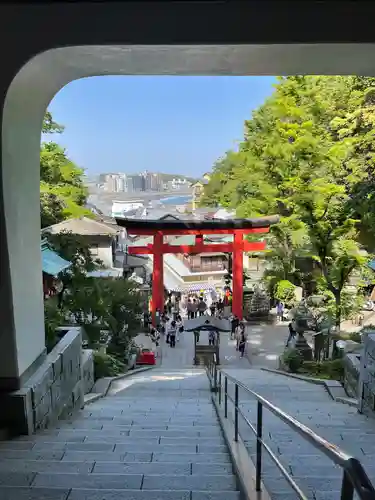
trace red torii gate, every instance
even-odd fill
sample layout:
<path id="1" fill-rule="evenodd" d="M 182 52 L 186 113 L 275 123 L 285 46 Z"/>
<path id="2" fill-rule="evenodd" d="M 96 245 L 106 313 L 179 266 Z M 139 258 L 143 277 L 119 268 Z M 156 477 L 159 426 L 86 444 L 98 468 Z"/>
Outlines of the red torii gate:
<path id="1" fill-rule="evenodd" d="M 133 246 L 128 248 L 128 253 L 134 255 L 153 254 L 152 295 L 152 315 L 154 321 L 156 310 L 164 311 L 163 255 L 167 253 L 178 254 L 186 253 L 191 254 L 218 252 L 233 253 L 232 265 L 233 283 L 232 292 L 232 310 L 241 320 L 243 316 L 243 252 L 265 251 L 266 245 L 264 241 L 250 242 L 244 240 L 244 235 L 251 234 L 268 233 L 271 225 L 276 224 L 279 220 L 279 216 L 270 216 L 268 217 L 247 219 L 190 221 L 182 220 L 149 220 L 116 218 L 116 223 L 120 226 L 126 228 L 128 235 L 145 236 L 153 236 L 153 244 L 142 246 Z M 177 236 L 184 235 L 195 235 L 195 245 L 172 245 L 164 242 L 164 236 L 171 235 Z M 205 244 L 203 240 L 204 235 L 217 234 L 233 235 L 233 243 Z"/>

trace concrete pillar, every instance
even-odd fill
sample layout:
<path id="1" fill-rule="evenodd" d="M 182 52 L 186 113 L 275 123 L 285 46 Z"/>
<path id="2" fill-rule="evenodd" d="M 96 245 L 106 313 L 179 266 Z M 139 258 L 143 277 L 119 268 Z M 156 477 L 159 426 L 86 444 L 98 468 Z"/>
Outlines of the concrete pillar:
<path id="1" fill-rule="evenodd" d="M 1 248 L 0 267 L 0 394 L 19 389 L 43 360 L 45 353 L 44 320 L 40 240 L 40 184 L 39 165 L 41 124 L 46 107 L 51 96 L 43 94 L 43 89 L 33 86 L 30 78 L 26 78 L 22 70 L 12 81 L 4 70 L 1 75 L 0 86 L 5 89 L 0 107 L 2 114 L 0 182 L 0 244 Z M 11 81 L 7 89 L 6 84 Z"/>

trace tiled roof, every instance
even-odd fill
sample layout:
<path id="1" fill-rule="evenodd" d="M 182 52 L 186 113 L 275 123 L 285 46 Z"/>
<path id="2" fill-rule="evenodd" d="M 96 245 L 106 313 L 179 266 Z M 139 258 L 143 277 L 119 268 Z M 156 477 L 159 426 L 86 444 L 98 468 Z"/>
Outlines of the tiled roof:
<path id="1" fill-rule="evenodd" d="M 41 233 L 49 232 L 55 234 L 57 234 L 63 231 L 70 231 L 74 234 L 85 235 L 115 235 L 119 232 L 120 228 L 116 226 L 112 227 L 108 224 L 84 217 L 79 218 L 66 220 L 43 229 Z"/>

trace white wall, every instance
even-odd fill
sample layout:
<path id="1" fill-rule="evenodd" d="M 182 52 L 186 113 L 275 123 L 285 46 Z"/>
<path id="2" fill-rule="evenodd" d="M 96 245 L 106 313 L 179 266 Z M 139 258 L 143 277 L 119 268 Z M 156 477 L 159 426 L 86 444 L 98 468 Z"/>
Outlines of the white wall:
<path id="1" fill-rule="evenodd" d="M 99 242 L 98 247 L 94 246 L 90 249 L 92 254 L 94 258 L 100 259 L 103 263 L 104 267 L 113 267 L 113 262 L 112 247 L 110 242 L 106 244 L 104 243 L 100 243 Z"/>

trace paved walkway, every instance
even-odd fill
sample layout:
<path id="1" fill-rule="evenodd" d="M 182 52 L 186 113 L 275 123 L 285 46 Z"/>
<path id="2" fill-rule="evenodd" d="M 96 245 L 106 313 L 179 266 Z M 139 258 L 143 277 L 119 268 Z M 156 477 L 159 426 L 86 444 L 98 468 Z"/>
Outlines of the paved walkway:
<path id="1" fill-rule="evenodd" d="M 164 368 L 174 368 L 193 367 L 194 352 L 194 336 L 193 332 L 183 332 L 180 336 L 180 340 L 176 344 L 176 348 L 171 348 L 165 341 L 165 337 L 162 335 L 161 344 L 161 366 Z M 222 365 L 243 368 L 250 368 L 250 363 L 246 357 L 242 358 L 240 356 L 236 349 L 235 341 L 230 339 L 230 334 L 223 331 L 220 335 L 220 356 Z M 201 332 L 200 339 L 201 344 L 208 344 L 208 332 Z"/>
<path id="2" fill-rule="evenodd" d="M 248 347 L 247 351 L 250 362 L 253 367 L 264 367 L 277 369 L 279 364 L 278 359 L 284 352 L 289 333 L 288 326 L 288 322 L 278 322 L 274 324 L 260 322 L 257 324 L 248 324 L 246 328 L 248 343 Z M 305 337 L 310 346 L 313 347 L 312 333 L 306 332 Z"/>

